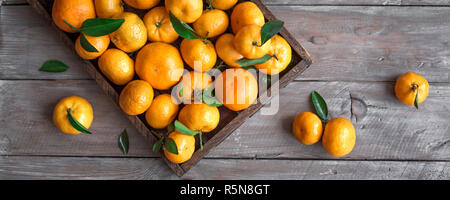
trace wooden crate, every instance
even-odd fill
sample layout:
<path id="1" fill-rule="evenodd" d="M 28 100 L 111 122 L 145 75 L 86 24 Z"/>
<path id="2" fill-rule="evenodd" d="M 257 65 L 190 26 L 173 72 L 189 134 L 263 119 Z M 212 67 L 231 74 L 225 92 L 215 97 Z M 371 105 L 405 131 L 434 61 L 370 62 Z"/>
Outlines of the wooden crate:
<path id="1" fill-rule="evenodd" d="M 191 159 L 183 164 L 175 164 L 166 159 L 163 153 L 159 153 L 168 166 L 174 171 L 176 175 L 181 176 L 186 172 L 213 148 L 222 142 L 226 138 L 246 120 L 259 110 L 264 104 L 258 98 L 258 102 L 247 109 L 239 112 L 230 111 L 223 106 L 219 108 L 220 114 L 220 122 L 217 128 L 212 132 L 203 135 L 207 142 L 203 145 L 203 150 L 200 150 L 197 143 L 196 150 Z M 280 74 L 279 81 L 279 89 L 283 88 L 297 76 L 309 67 L 312 63 L 312 59 L 308 53 L 284 27 L 279 34 L 285 38 L 292 48 L 292 60 L 289 66 Z M 53 22 L 51 18 L 51 11 L 53 0 L 27 0 L 29 4 L 53 26 L 64 43 L 76 54 L 74 48 L 74 42 L 79 33 L 73 34 L 67 33 L 59 29 Z M 111 83 L 100 71 L 97 65 L 97 59 L 90 61 L 84 61 L 84 68 L 97 83 L 106 94 L 111 97 L 114 102 L 118 107 L 119 95 L 122 88 Z M 151 133 L 154 131 L 145 121 L 144 115 L 136 116 L 130 116 L 125 114 L 138 131 L 149 141 L 150 146 L 158 139 Z M 261 9 L 267 21 L 276 19 L 267 7 L 259 0 L 251 0 Z M 126 10 L 138 13 L 141 17 L 149 10 L 138 10 L 127 7 Z M 181 39 L 179 39 L 173 44 L 178 47 Z M 266 95 L 266 90 L 259 95 Z M 227 11 L 230 16 L 231 10 Z M 161 5 L 165 2 L 162 0 Z M 220 62 L 220 57 L 217 61 Z M 139 78 L 136 75 L 135 79 Z M 215 38 L 212 39 L 214 43 Z"/>

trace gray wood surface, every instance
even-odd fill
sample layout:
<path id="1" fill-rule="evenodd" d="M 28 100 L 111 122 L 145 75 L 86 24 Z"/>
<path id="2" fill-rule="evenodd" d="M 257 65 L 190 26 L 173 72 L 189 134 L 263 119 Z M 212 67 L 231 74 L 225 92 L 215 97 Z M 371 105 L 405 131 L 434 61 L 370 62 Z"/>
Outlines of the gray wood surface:
<path id="1" fill-rule="evenodd" d="M 280 109 L 275 116 L 265 116 L 258 112 L 221 144 L 209 153 L 206 157 L 249 158 L 335 159 L 325 152 L 320 144 L 306 146 L 297 142 L 291 134 L 291 122 L 297 113 L 314 110 L 310 102 L 310 91 L 317 90 L 327 101 L 331 117 L 345 117 L 352 120 L 357 131 L 357 144 L 353 152 L 343 159 L 357 159 L 372 160 L 376 159 L 395 160 L 450 160 L 450 126 L 447 121 L 450 117 L 450 84 L 446 83 L 431 84 L 428 100 L 420 105 L 420 110 L 416 111 L 414 107 L 402 105 L 393 95 L 393 83 L 375 82 L 368 83 L 358 82 L 293 82 L 280 92 Z M 109 98 L 101 92 L 97 85 L 92 80 L 40 81 L 0 81 L 0 103 L 0 128 L 0 154 L 5 155 L 43 155 L 66 156 L 122 156 L 117 144 L 117 136 L 125 127 L 130 133 L 131 147 L 129 156 L 144 157 L 157 157 L 151 151 L 151 146 L 134 129 L 119 109 L 114 106 Z M 93 135 L 70 136 L 60 133 L 51 121 L 52 109 L 58 100 L 69 95 L 78 95 L 86 98 L 93 104 L 94 114 Z"/>
<path id="2" fill-rule="evenodd" d="M 286 22 L 286 26 L 315 59 L 315 63 L 302 75 L 280 92 L 280 110 L 276 116 L 264 116 L 259 112 L 249 119 L 227 139 L 182 177 L 188 179 L 423 179 L 450 179 L 449 163 L 450 159 L 450 105 L 450 20 L 450 1 L 446 0 L 321 0 L 317 1 L 279 0 L 264 1 L 275 15 Z M 0 171 L 0 179 L 178 179 L 151 149 L 151 145 L 140 136 L 122 113 L 79 66 L 82 61 L 62 44 L 51 27 L 47 24 L 22 0 L 5 0 L 0 8 L 0 95 Z M 318 90 L 326 99 L 333 117 L 342 116 L 352 120 L 357 132 L 357 143 L 352 153 L 341 159 L 330 157 L 319 144 L 308 146 L 298 143 L 291 134 L 290 128 L 293 117 L 299 112 L 314 111 L 309 99 L 312 90 Z M 52 108 L 59 99 L 70 95 L 78 95 L 86 98 L 94 105 L 93 135 L 70 136 L 60 133 L 51 122 Z M 429 96 L 418 111 L 402 104 L 393 95 L 393 85 L 396 77 L 407 71 L 413 71 L 424 75 L 431 83 Z M 37 71 L 41 64 L 48 59 L 58 59 L 69 65 L 71 69 L 61 74 L 51 74 Z M 130 141 L 130 153 L 124 156 L 118 147 L 117 137 L 124 128 L 128 130 Z"/>
<path id="3" fill-rule="evenodd" d="M 296 80 L 351 81 L 394 81 L 397 76 L 407 71 L 412 71 L 422 74 L 431 82 L 450 82 L 449 76 L 450 66 L 450 7 L 386 7 L 336 6 L 295 6 L 289 7 L 271 6 L 270 8 L 278 18 L 286 22 L 286 26 L 301 44 L 305 46 L 314 58 L 315 64 Z M 4 6 L 0 14 L 2 19 L 1 29 L 4 47 L 0 49 L 0 57 L 2 61 L 0 68 L 0 79 L 84 79 L 89 78 L 87 74 L 75 67 L 63 75 L 36 73 L 35 68 L 40 66 L 45 60 L 57 58 L 71 66 L 77 66 L 80 59 L 72 55 L 68 49 L 64 48 L 52 29 L 28 6 Z"/>
<path id="4" fill-rule="evenodd" d="M 417 162 L 409 161 L 405 162 L 391 161 L 380 162 L 366 161 L 347 161 L 293 160 L 264 160 L 202 159 L 198 164 L 184 175 L 181 179 L 299 179 L 398 179 L 450 179 L 450 164 L 446 162 Z M 99 179 L 179 179 L 165 165 L 162 160 L 155 158 L 95 158 L 73 157 L 13 157 L 0 157 L 0 179 Z"/>

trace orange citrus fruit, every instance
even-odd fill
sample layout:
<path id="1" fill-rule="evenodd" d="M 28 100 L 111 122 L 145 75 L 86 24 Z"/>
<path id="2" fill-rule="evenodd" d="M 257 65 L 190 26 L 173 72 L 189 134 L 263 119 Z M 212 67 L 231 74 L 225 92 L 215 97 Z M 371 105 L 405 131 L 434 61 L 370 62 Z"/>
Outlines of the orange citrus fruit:
<path id="1" fill-rule="evenodd" d="M 306 145 L 311 145 L 317 142 L 321 139 L 322 133 L 322 123 L 320 119 L 316 114 L 309 112 L 305 112 L 298 114 L 295 118 L 293 124 L 293 133 L 296 139 L 302 143 Z"/>
<path id="2" fill-rule="evenodd" d="M 204 39 L 207 35 L 209 39 L 210 38 L 218 36 L 222 34 L 227 30 L 229 23 L 228 15 L 223 11 L 218 9 L 211 9 L 213 10 L 208 10 L 204 11 L 200 18 L 193 24 L 193 27 L 196 33 Z"/>
<path id="3" fill-rule="evenodd" d="M 148 40 L 154 42 L 160 42 L 171 43 L 175 41 L 179 36 L 173 27 L 168 13 L 164 7 L 160 6 L 161 7 L 156 7 L 151 10 L 144 16 L 143 20 L 145 25 L 147 29 L 148 36 Z"/>
<path id="4" fill-rule="evenodd" d="M 355 130 L 353 124 L 348 120 L 344 118 L 338 117 L 340 118 L 335 118 L 327 122 L 322 138 L 322 144 L 325 150 L 331 155 L 337 157 L 341 157 L 346 155 L 351 152 L 355 144 L 356 140 Z"/>
<path id="5" fill-rule="evenodd" d="M 202 14 L 203 10 L 203 0 L 165 0 L 165 6 L 168 11 L 172 12 L 175 16 L 181 20 L 186 23 L 192 23 L 199 19 Z"/>
<path id="6" fill-rule="evenodd" d="M 120 14 L 124 12 L 124 9 L 122 0 L 95 0 L 95 6 L 97 17 L 104 18 L 111 18 L 112 16 Z"/>
<path id="7" fill-rule="evenodd" d="M 52 8 L 52 18 L 55 24 L 63 31 L 73 33 L 78 32 L 74 30 L 67 24 L 63 21 L 67 21 L 70 24 L 76 28 L 81 28 L 82 24 L 86 19 L 95 18 L 96 16 L 94 5 L 94 0 L 54 0 Z"/>
<path id="8" fill-rule="evenodd" d="M 75 135 L 79 134 L 81 132 L 74 128 L 71 124 L 68 119 L 68 109 L 70 108 L 72 112 L 72 117 L 86 128 L 88 129 L 90 127 L 93 120 L 93 110 L 91 104 L 85 99 L 81 97 L 75 96 L 72 96 L 61 99 L 54 108 L 53 117 L 53 121 L 56 126 L 64 133 Z"/>
<path id="9" fill-rule="evenodd" d="M 237 0 L 211 0 L 212 4 L 213 7 L 217 9 L 226 10 L 230 9 L 239 1 Z"/>
<path id="10" fill-rule="evenodd" d="M 153 128 L 158 129 L 162 129 L 168 126 L 175 119 L 178 112 L 178 105 L 175 99 L 169 94 L 162 94 L 158 96 L 152 101 L 150 108 L 146 111 L 145 117 L 148 124 Z"/>
<path id="11" fill-rule="evenodd" d="M 122 91 L 119 98 L 119 104 L 123 111 L 129 115 L 138 115 L 143 113 L 149 108 L 152 103 L 154 95 L 153 89 L 150 84 L 145 81 L 141 80 L 134 80 L 127 84 L 125 88 Z"/>
<path id="12" fill-rule="evenodd" d="M 180 112 L 178 118 L 180 122 L 190 129 L 196 131 L 200 131 L 204 133 L 209 132 L 213 130 L 218 126 L 220 118 L 220 114 L 218 108 L 203 103 L 199 104 L 189 104 L 183 107 Z"/>
<path id="13" fill-rule="evenodd" d="M 203 40 L 199 39 L 184 39 L 181 43 L 180 48 L 181 54 L 184 60 L 190 67 L 196 71 L 203 72 L 212 69 L 215 65 L 217 58 L 217 56 L 214 45 L 210 41 L 206 40 L 206 45 Z"/>
<path id="14" fill-rule="evenodd" d="M 160 0 L 124 0 L 126 4 L 134 8 L 139 9 L 148 9 L 152 8 L 160 3 Z"/>
<path id="15" fill-rule="evenodd" d="M 271 47 L 271 40 L 268 40 L 265 44 L 261 46 L 261 27 L 257 25 L 248 25 L 240 29 L 240 31 L 236 34 L 233 42 L 235 49 L 245 57 L 249 59 L 257 59 L 262 57 L 268 53 Z"/>
<path id="16" fill-rule="evenodd" d="M 111 41 L 116 45 L 116 47 L 128 53 L 131 53 L 138 50 L 146 44 L 147 38 L 147 31 L 145 26 L 143 22 L 139 17 L 139 16 L 133 13 L 129 12 L 125 12 L 114 16 L 111 18 L 118 19 L 125 19 L 125 21 L 118 30 L 110 34 Z"/>
<path id="17" fill-rule="evenodd" d="M 134 77 L 135 72 L 134 67 L 134 61 L 124 52 L 118 49 L 107 49 L 103 54 L 98 61 L 98 65 L 102 73 L 112 82 L 117 85 L 124 85 L 131 81 Z"/>
<path id="18" fill-rule="evenodd" d="M 164 153 L 167 159 L 174 163 L 179 164 L 183 163 L 189 160 L 192 156 L 195 151 L 195 138 L 192 136 L 187 135 L 176 132 L 173 132 L 167 137 L 173 139 L 177 147 L 178 153 L 179 154 L 175 154 L 171 153 L 164 148 Z"/>
<path id="19" fill-rule="evenodd" d="M 216 42 L 215 46 L 216 48 L 217 54 L 228 66 L 235 67 L 240 67 L 242 66 L 236 63 L 236 62 L 244 58 L 234 47 L 233 43 L 234 37 L 231 33 L 226 33 L 221 36 L 220 36 Z"/>
<path id="20" fill-rule="evenodd" d="M 218 100 L 222 102 L 224 106 L 231 110 L 235 111 L 239 111 L 247 108 L 254 103 L 257 97 L 258 93 L 258 86 L 257 81 L 253 75 L 253 74 L 246 70 L 241 68 L 231 68 L 227 69 L 218 76 L 215 81 L 215 94 Z"/>
<path id="21" fill-rule="evenodd" d="M 185 73 L 182 77 L 181 83 L 182 87 L 183 94 L 182 96 L 184 101 L 189 102 L 193 99 L 193 95 L 194 90 L 198 90 L 200 91 L 206 89 L 206 88 L 211 86 L 213 82 L 212 78 L 209 74 L 200 72 L 190 71 L 189 73 Z"/>
<path id="22" fill-rule="evenodd" d="M 414 105 L 415 98 L 416 96 L 416 91 L 418 95 L 418 103 L 425 101 L 428 95 L 429 91 L 429 84 L 427 80 L 422 76 L 418 74 L 412 72 L 408 72 L 398 77 L 395 86 L 395 93 L 398 99 L 403 103 L 409 105 Z"/>
<path id="23" fill-rule="evenodd" d="M 265 23 L 264 15 L 263 14 L 257 5 L 252 2 L 248 1 L 240 3 L 233 9 L 233 11 L 230 18 L 232 30 L 233 30 L 233 33 L 237 34 L 241 28 L 251 24 L 256 25 L 262 27 Z"/>
<path id="24" fill-rule="evenodd" d="M 89 52 L 87 51 L 81 46 L 80 39 L 81 36 L 78 37 L 75 43 L 75 49 L 78 55 L 82 58 L 86 60 L 90 60 L 95 59 L 100 56 L 105 52 L 108 47 L 110 43 L 110 40 L 108 35 L 98 37 L 94 37 L 86 35 L 84 35 L 90 44 L 96 48 L 98 52 Z"/>
<path id="25" fill-rule="evenodd" d="M 278 35 L 275 35 L 271 40 L 271 45 L 268 54 L 273 56 L 275 56 L 270 59 L 264 63 L 262 64 L 255 65 L 255 67 L 259 69 L 261 72 L 271 75 L 278 74 L 284 70 L 285 70 L 288 65 L 290 64 L 292 57 L 292 51 L 290 46 L 288 42 L 282 37 Z"/>
<path id="26" fill-rule="evenodd" d="M 178 82 L 181 78 L 183 74 L 184 66 L 183 61 L 177 48 L 169 44 L 164 43 L 160 42 L 155 42 L 146 45 L 138 52 L 135 65 L 137 74 L 141 79 L 149 82 L 151 86 L 159 90 L 167 90 Z"/>

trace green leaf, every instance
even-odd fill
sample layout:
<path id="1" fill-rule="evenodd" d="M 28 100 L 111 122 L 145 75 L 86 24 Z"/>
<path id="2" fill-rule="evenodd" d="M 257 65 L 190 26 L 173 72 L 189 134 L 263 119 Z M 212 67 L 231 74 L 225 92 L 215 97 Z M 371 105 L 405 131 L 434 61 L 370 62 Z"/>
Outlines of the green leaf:
<path id="1" fill-rule="evenodd" d="M 215 8 L 213 6 L 211 0 L 208 0 L 209 6 L 206 8 L 211 10 Z"/>
<path id="2" fill-rule="evenodd" d="M 179 121 L 177 119 L 174 123 L 175 129 L 177 132 L 187 135 L 194 136 L 198 134 L 199 133 L 188 128 L 183 124 Z"/>
<path id="3" fill-rule="evenodd" d="M 168 127 L 167 126 L 167 130 L 169 134 L 173 132 L 174 130 L 175 132 L 175 128 L 174 123 L 170 123 Z"/>
<path id="4" fill-rule="evenodd" d="M 322 97 L 318 92 L 314 91 L 312 93 L 312 101 L 317 113 L 322 120 L 326 122 L 328 119 L 328 110 L 327 105 L 323 98 Z"/>
<path id="5" fill-rule="evenodd" d="M 57 60 L 49 60 L 44 63 L 39 70 L 39 71 L 50 72 L 56 73 L 58 72 L 62 72 L 66 71 L 69 67 L 62 62 Z"/>
<path id="6" fill-rule="evenodd" d="M 173 16 L 172 12 L 169 12 L 170 18 L 171 23 L 176 32 L 182 37 L 186 39 L 202 39 L 190 26 L 179 19 L 174 15 Z"/>
<path id="7" fill-rule="evenodd" d="M 203 149 L 203 143 L 202 136 L 202 132 L 199 132 L 200 148 L 202 152 Z"/>
<path id="8" fill-rule="evenodd" d="M 235 62 L 243 67 L 254 66 L 252 65 L 260 64 L 264 63 L 271 59 L 274 56 L 267 54 L 262 57 L 258 59 L 248 59 L 244 58 L 240 60 L 239 60 Z"/>
<path id="9" fill-rule="evenodd" d="M 213 90 L 212 88 L 207 88 L 203 91 L 202 98 L 204 103 L 210 106 L 217 107 L 223 106 L 222 105 L 218 99 L 212 94 Z"/>
<path id="10" fill-rule="evenodd" d="M 76 31 L 79 31 L 80 33 L 81 30 L 73 26 L 65 20 L 63 21 L 72 29 Z"/>
<path id="11" fill-rule="evenodd" d="M 174 154 L 178 155 L 178 151 L 177 146 L 175 142 L 172 138 L 167 138 L 166 143 L 165 141 L 164 147 L 167 151 L 173 154 Z"/>
<path id="12" fill-rule="evenodd" d="M 184 93 L 183 86 L 180 82 L 179 87 L 179 93 L 181 97 L 184 97 Z"/>
<path id="13" fill-rule="evenodd" d="M 119 140 L 119 146 L 121 149 L 123 153 L 124 154 L 128 154 L 129 148 L 129 144 L 128 135 L 126 130 L 125 128 L 121 134 L 120 133 Z"/>
<path id="14" fill-rule="evenodd" d="M 416 108 L 417 109 L 419 109 L 418 103 L 418 99 L 419 95 L 418 93 L 419 89 L 417 87 L 416 91 L 414 105 Z"/>
<path id="15" fill-rule="evenodd" d="M 80 43 L 82 47 L 82 48 L 88 52 L 98 52 L 98 50 L 92 45 L 91 45 L 83 33 L 80 36 Z"/>
<path id="16" fill-rule="evenodd" d="M 160 139 L 154 143 L 153 148 L 153 152 L 156 152 L 160 150 L 162 145 L 163 139 L 165 138 L 162 138 Z"/>
<path id="17" fill-rule="evenodd" d="M 67 111 L 67 116 L 69 121 L 73 128 L 74 128 L 79 131 L 83 133 L 89 134 L 93 134 L 91 132 L 80 123 L 72 116 L 72 111 L 70 107 Z"/>
<path id="18" fill-rule="evenodd" d="M 282 28 L 284 24 L 284 22 L 279 20 L 272 20 L 263 25 L 262 29 L 261 30 L 261 46 L 263 45 L 274 36 L 281 31 Z"/>
<path id="19" fill-rule="evenodd" d="M 112 33 L 119 29 L 122 24 L 123 24 L 125 20 L 124 19 L 120 19 L 100 18 L 91 18 L 93 19 L 88 19 L 84 21 L 81 28 L 81 32 L 89 36 L 97 37 L 107 35 Z"/>

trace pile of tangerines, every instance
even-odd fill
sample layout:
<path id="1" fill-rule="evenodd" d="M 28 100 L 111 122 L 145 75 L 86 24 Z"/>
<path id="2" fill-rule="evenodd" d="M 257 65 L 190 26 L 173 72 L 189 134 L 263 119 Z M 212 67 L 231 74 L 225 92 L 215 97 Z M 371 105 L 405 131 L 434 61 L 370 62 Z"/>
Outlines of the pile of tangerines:
<path id="1" fill-rule="evenodd" d="M 155 129 L 169 128 L 168 135 L 160 135 L 154 146 L 155 151 L 162 148 L 167 158 L 174 163 L 183 163 L 191 158 L 195 150 L 196 140 L 194 136 L 199 135 L 201 147 L 202 133 L 212 132 L 218 125 L 220 120 L 219 106 L 224 106 L 233 111 L 242 111 L 255 102 L 258 96 L 258 82 L 253 74 L 245 67 L 252 66 L 268 76 L 279 74 L 290 64 L 292 53 L 291 48 L 285 39 L 277 34 L 283 25 L 281 21 L 266 21 L 263 14 L 257 5 L 249 1 L 227 0 L 164 0 L 122 0 L 88 0 L 55 0 L 52 9 L 52 17 L 55 24 L 62 30 L 69 33 L 80 33 L 75 42 L 75 49 L 79 56 L 87 60 L 97 60 L 99 69 L 108 80 L 118 86 L 123 86 L 120 95 L 119 104 L 123 111 L 129 115 L 144 115 L 149 126 Z M 80 97 L 73 96 L 62 99 L 56 106 L 53 117 L 54 123 L 63 132 L 71 134 L 87 133 L 93 119 L 93 110 L 88 101 Z M 324 146 L 330 154 L 337 156 L 345 155 L 352 150 L 355 139 L 355 132 L 352 124 L 347 120 L 339 118 L 327 123 L 323 139 Z M 320 119 L 310 112 L 298 115 L 294 122 L 294 133 L 298 140 L 306 144 L 316 143 L 322 136 L 322 124 Z M 142 18 L 137 13 L 124 11 L 125 4 L 136 10 L 146 10 Z M 213 80 L 210 71 L 225 66 Z M 200 93 L 200 103 L 193 103 Z M 185 64 L 189 67 L 190 71 L 185 71 Z M 179 110 L 181 102 L 183 107 Z M 171 94 L 166 93 L 171 90 Z"/>
<path id="2" fill-rule="evenodd" d="M 158 0 L 115 0 L 55 0 L 52 9 L 53 22 L 62 30 L 71 33 L 81 32 L 75 42 L 75 49 L 79 56 L 87 60 L 97 60 L 99 69 L 108 80 L 117 86 L 124 86 L 120 93 L 119 104 L 123 111 L 129 115 L 144 115 L 148 125 L 155 129 L 162 129 L 173 126 L 168 136 L 161 136 L 159 141 L 155 143 L 154 150 L 162 147 L 167 158 L 176 163 L 182 163 L 190 159 L 195 150 L 195 135 L 211 132 L 218 126 L 220 118 L 219 106 L 224 106 L 233 111 L 240 111 L 246 109 L 255 102 L 258 96 L 258 83 L 255 76 L 245 68 L 251 65 L 267 75 L 279 74 L 290 64 L 292 54 L 290 44 L 278 34 L 284 24 L 280 21 L 266 22 L 263 14 L 257 5 L 250 1 L 226 0 L 167 0 L 163 3 Z M 62 100 L 55 110 L 60 110 L 54 118 L 55 123 L 64 132 L 75 134 L 80 133 L 67 118 L 68 114 L 67 109 L 71 108 L 70 117 L 88 129 L 92 120 L 92 108 L 84 115 L 82 109 L 91 105 L 80 97 L 70 97 Z M 125 4 L 137 10 L 146 10 L 142 18 L 137 13 L 124 11 Z M 222 70 L 213 77 L 210 72 L 213 68 Z M 202 101 L 193 103 L 199 94 Z M 185 104 L 179 111 L 179 103 Z M 190 71 L 185 70 L 185 65 L 189 66 Z M 170 89 L 176 93 L 167 94 Z M 107 33 L 108 29 L 115 30 Z M 77 107 L 76 103 L 83 104 Z M 117 23 L 121 25 L 114 28 Z"/>

